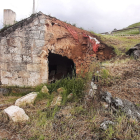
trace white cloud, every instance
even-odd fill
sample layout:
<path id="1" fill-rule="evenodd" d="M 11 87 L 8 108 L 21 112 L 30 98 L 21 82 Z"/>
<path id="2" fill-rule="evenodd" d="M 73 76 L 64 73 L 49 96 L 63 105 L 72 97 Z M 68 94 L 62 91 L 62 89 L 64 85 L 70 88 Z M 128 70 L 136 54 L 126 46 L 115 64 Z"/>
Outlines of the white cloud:
<path id="1" fill-rule="evenodd" d="M 41 11 L 46 14 L 50 14 L 61 20 L 67 21 L 71 23 L 76 23 L 77 26 L 82 27 L 83 27 L 88 30 L 93 30 L 96 32 L 101 32 L 110 31 L 114 29 L 115 28 L 120 29 L 128 26 L 129 25 L 140 21 L 139 12 L 140 14 L 140 1 L 138 0 L 50 0 L 52 1 L 44 0 L 36 0 L 36 11 Z M 2 26 L 3 14 L 3 9 L 11 9 L 16 12 L 17 16 L 17 20 L 20 20 L 29 16 L 32 12 L 32 6 L 33 0 L 23 0 L 25 1 L 17 0 L 4 0 L 0 5 L 0 10 L 1 8 L 0 15 L 0 27 Z"/>

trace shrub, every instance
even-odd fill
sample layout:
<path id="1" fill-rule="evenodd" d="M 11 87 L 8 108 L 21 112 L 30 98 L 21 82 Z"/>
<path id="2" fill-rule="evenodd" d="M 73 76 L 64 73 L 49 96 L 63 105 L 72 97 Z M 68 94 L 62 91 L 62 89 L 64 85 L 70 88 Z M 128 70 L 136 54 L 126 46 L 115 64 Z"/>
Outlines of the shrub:
<path id="1" fill-rule="evenodd" d="M 40 100 L 41 99 L 46 98 L 50 99 L 54 98 L 52 96 L 52 92 L 56 92 L 58 88 L 64 87 L 63 88 L 66 90 L 64 91 L 66 92 L 62 93 L 63 101 L 62 99 L 62 104 L 65 104 L 67 100 L 68 99 L 66 99 L 69 94 L 72 93 L 73 93 L 74 98 L 77 99 L 80 97 L 82 97 L 84 88 L 85 88 L 85 80 L 82 78 L 78 78 L 74 77 L 72 78 L 69 77 L 65 78 L 58 80 L 54 83 L 50 84 L 44 84 L 38 85 L 35 89 L 37 92 L 40 92 L 39 94 L 37 98 Z M 41 89 L 44 85 L 46 85 L 49 90 L 50 96 L 48 94 L 42 93 L 41 92 L 40 93 Z"/>

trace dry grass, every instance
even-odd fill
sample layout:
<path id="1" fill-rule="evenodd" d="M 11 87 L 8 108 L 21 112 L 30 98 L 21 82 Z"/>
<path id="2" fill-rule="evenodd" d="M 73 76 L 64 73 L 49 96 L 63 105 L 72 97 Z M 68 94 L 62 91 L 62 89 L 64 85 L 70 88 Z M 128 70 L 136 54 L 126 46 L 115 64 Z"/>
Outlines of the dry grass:
<path id="1" fill-rule="evenodd" d="M 104 89 L 112 93 L 113 96 L 118 97 L 123 99 L 127 99 L 137 104 L 140 104 L 140 70 L 140 60 L 134 60 L 126 58 L 127 59 L 121 60 L 117 60 L 112 63 L 104 63 L 105 68 L 109 70 L 109 74 L 113 77 L 119 76 L 118 77 L 120 78 L 116 80 L 114 78 L 112 84 L 109 86 L 103 87 Z"/>
<path id="2" fill-rule="evenodd" d="M 49 110 L 43 110 L 47 103 L 45 100 L 41 102 L 39 101 L 33 106 L 32 107 L 28 106 L 24 108 L 25 112 L 29 115 L 30 119 L 30 121 L 25 124 L 22 124 L 12 125 L 9 123 L 0 123 L 0 130 L 2 130 L 6 133 L 5 136 L 10 137 L 10 136 L 15 138 L 15 140 L 54 140 L 58 139 L 59 140 L 71 140 L 69 139 L 78 140 L 94 140 L 100 140 L 98 139 L 105 140 L 110 140 L 114 138 L 116 138 L 120 140 L 125 140 L 132 139 L 139 140 L 140 134 L 140 125 L 139 123 L 129 119 L 123 114 L 122 113 L 118 113 L 114 114 L 111 108 L 105 109 L 102 107 L 99 99 L 97 95 L 93 99 L 89 100 L 85 98 L 83 98 L 76 103 L 69 103 L 65 106 L 71 106 L 70 113 L 71 115 L 68 119 L 64 116 L 56 117 L 48 116 L 47 114 L 51 112 L 54 113 L 56 108 L 52 108 Z M 104 131 L 100 129 L 100 124 L 105 120 L 109 120 L 113 121 L 116 125 L 111 126 L 105 131 Z"/>
<path id="3" fill-rule="evenodd" d="M 55 106 L 54 108 L 48 106 L 48 99 L 40 98 L 40 100 L 37 100 L 33 106 L 28 106 L 24 107 L 25 111 L 30 118 L 30 120 L 25 124 L 13 124 L 0 120 L 0 132 L 3 132 L 3 137 L 10 140 L 14 139 L 15 140 L 112 140 L 115 138 L 118 140 L 140 140 L 140 123 L 131 118 L 127 118 L 122 112 L 113 113 L 115 112 L 109 107 L 107 110 L 103 107 L 97 92 L 93 98 L 87 98 L 86 94 L 89 89 L 86 89 L 82 97 L 79 97 L 79 99 L 72 102 L 72 101 L 67 102 L 59 107 Z M 97 76 L 96 82 L 99 87 L 110 92 L 115 97 L 119 97 L 122 99 L 127 99 L 135 103 L 139 106 L 140 104 L 140 60 L 135 60 L 128 57 L 122 55 L 128 48 L 138 43 L 140 38 L 130 38 L 126 37 L 118 38 L 120 37 L 103 36 L 102 39 L 105 39 L 107 44 L 114 45 L 122 53 L 112 60 L 103 63 L 95 62 L 91 65 L 90 72 L 86 75 L 91 80 L 93 73 L 95 77 Z M 15 100 L 20 97 L 13 96 L 9 96 L 5 97 L 3 95 L 0 99 L 0 104 L 14 104 Z M 105 120 L 109 120 L 115 123 L 112 127 L 110 125 L 106 131 L 100 130 L 100 124 Z M 68 118 L 62 115 L 56 115 L 59 114 L 60 110 L 64 110 L 65 107 L 71 107 L 64 113 L 68 113 L 71 115 Z M 8 106 L 4 106 L 0 111 L 1 111 Z M 88 88 L 88 83 L 86 87 Z M 99 73 L 96 72 L 99 71 Z"/>

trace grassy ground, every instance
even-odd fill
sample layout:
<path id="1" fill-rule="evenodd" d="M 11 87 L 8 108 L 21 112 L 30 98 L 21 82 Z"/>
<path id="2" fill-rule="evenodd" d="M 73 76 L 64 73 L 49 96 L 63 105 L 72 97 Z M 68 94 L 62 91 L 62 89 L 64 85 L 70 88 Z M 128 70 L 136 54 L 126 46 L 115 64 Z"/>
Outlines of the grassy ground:
<path id="1" fill-rule="evenodd" d="M 99 35 L 99 38 L 107 44 L 107 45 L 115 47 L 116 57 L 108 61 L 102 62 L 94 62 L 91 65 L 91 69 L 87 75 L 85 79 L 79 78 L 68 79 L 64 79 L 55 83 L 51 85 L 47 85 L 49 89 L 50 93 L 56 92 L 58 88 L 63 87 L 65 88 L 65 92 L 62 95 L 63 98 L 61 106 L 51 107 L 49 102 L 52 100 L 53 96 L 40 93 L 34 105 L 32 106 L 27 106 L 23 108 L 27 114 L 31 119 L 25 124 L 20 123 L 14 124 L 9 122 L 3 122 L 1 118 L 0 123 L 0 135 L 3 139 L 13 140 L 11 139 L 20 140 L 85 140 L 112 140 L 116 138 L 118 140 L 140 140 L 140 123 L 131 118 L 127 118 L 124 113 L 120 112 L 114 112 L 110 107 L 106 109 L 103 104 L 99 97 L 99 93 L 100 89 L 111 92 L 112 96 L 130 100 L 138 106 L 140 106 L 140 91 L 139 93 L 140 85 L 140 60 L 136 60 L 131 57 L 125 56 L 125 52 L 139 42 L 140 37 L 125 37 L 103 36 Z M 96 76 L 99 80 L 95 82 L 99 87 L 93 98 L 87 98 L 87 94 L 89 90 L 89 86 L 92 75 Z M 2 96 L 0 99 L 0 104 L 10 105 L 13 104 L 18 97 L 13 94 L 10 96 Z M 100 130 L 100 124 L 105 120 L 109 120 L 114 122 L 114 125 L 110 125 L 106 131 Z M 66 97 L 70 92 L 74 93 L 74 97 L 68 101 Z M 36 87 L 35 91 L 40 91 L 42 85 Z M 0 111 L 1 111 L 8 106 L 0 106 Z M 98 69 L 98 73 L 96 72 Z"/>
<path id="2" fill-rule="evenodd" d="M 125 52 L 135 45 L 139 43 L 140 37 L 140 36 L 118 36 L 102 35 L 98 35 L 100 39 L 104 42 L 109 46 L 113 46 L 115 49 L 116 54 L 120 56 L 121 55 L 125 54 Z"/>

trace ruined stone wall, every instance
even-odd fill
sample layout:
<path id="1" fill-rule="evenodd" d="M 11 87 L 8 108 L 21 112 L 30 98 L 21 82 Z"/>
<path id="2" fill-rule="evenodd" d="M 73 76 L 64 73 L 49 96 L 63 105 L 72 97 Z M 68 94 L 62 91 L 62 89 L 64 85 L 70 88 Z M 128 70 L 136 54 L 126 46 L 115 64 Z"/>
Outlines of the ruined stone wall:
<path id="1" fill-rule="evenodd" d="M 41 83 L 47 82 L 48 76 L 48 74 L 47 59 L 42 59 L 40 55 L 41 51 L 41 47 L 44 46 L 45 41 L 44 38 L 45 27 L 44 25 L 47 17 L 39 15 L 35 17 L 31 17 L 26 20 L 11 27 L 1 33 L 0 34 L 0 71 L 1 81 L 2 85 L 7 85 L 30 86 L 34 86 Z"/>
<path id="2" fill-rule="evenodd" d="M 0 34 L 0 80 L 2 85 L 34 86 L 39 84 L 48 82 L 48 75 L 49 71 L 48 64 L 48 58 L 49 52 L 60 55 L 65 56 L 70 59 L 75 63 L 77 75 L 80 71 L 87 72 L 92 61 L 96 58 L 102 60 L 106 59 L 110 59 L 113 55 L 112 54 L 112 48 L 110 48 L 104 44 L 100 42 L 100 46 L 97 53 L 94 52 L 91 44 L 89 41 L 89 39 L 83 36 L 83 33 L 90 36 L 95 37 L 90 33 L 81 29 L 80 29 L 49 16 L 47 16 L 41 13 L 38 13 L 8 28 L 1 31 Z M 77 33 L 78 39 L 75 39 L 73 35 L 70 32 L 67 27 L 69 27 L 73 31 Z"/>

